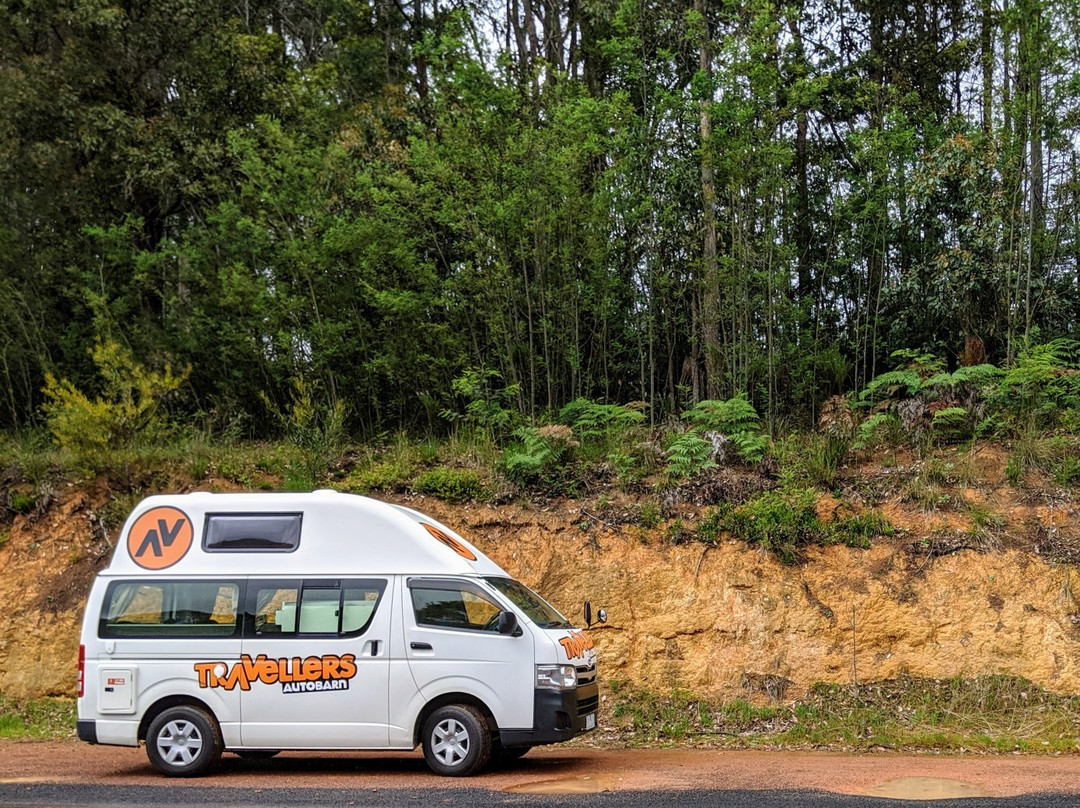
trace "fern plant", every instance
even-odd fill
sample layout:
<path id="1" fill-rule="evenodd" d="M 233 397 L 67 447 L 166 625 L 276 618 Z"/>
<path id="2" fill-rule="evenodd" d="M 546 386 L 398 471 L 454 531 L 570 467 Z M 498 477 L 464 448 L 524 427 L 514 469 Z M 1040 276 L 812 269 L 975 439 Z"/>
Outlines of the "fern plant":
<path id="1" fill-rule="evenodd" d="M 541 427 L 521 427 L 513 432 L 517 442 L 501 454 L 500 465 L 503 471 L 510 480 L 520 485 L 529 485 L 544 481 L 545 477 L 552 476 L 578 446 L 571 429 L 563 425 L 552 425 Z"/>
<path id="2" fill-rule="evenodd" d="M 713 444 L 692 431 L 671 436 L 669 440 L 665 452 L 668 463 L 665 470 L 669 476 L 677 478 L 687 478 L 695 476 L 709 469 L 716 468 L 717 464 L 713 459 Z"/>
<path id="3" fill-rule="evenodd" d="M 854 444 L 856 448 L 864 447 L 890 423 L 899 423 L 916 445 L 933 438 L 945 441 L 965 440 L 975 434 L 986 414 L 986 403 L 1003 374 L 1003 370 L 988 364 L 962 367 L 952 372 L 947 371 L 942 360 L 930 354 L 908 350 L 893 352 L 892 357 L 902 363 L 899 368 L 877 375 L 858 395 L 858 405 L 872 410 L 872 414 L 857 430 Z"/>
<path id="4" fill-rule="evenodd" d="M 760 432 L 759 415 L 743 394 L 724 401 L 718 400 L 708 400 L 700 402 L 691 409 L 682 413 L 682 417 L 691 423 L 691 432 L 704 442 L 714 446 L 714 456 L 718 446 L 728 442 L 732 445 L 738 457 L 747 462 L 756 462 L 762 459 L 768 446 L 768 438 Z M 713 436 L 720 436 L 722 440 L 709 440 Z M 700 444 L 696 444 L 695 448 L 700 451 Z"/>

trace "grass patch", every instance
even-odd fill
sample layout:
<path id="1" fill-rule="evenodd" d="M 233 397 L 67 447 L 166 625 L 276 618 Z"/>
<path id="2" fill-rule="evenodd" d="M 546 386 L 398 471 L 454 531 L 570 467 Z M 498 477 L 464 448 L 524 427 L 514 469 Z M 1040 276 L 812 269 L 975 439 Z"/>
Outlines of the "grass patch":
<path id="1" fill-rule="evenodd" d="M 73 699 L 57 698 L 45 698 L 23 702 L 18 702 L 0 696 L 0 738 L 34 740 L 63 740 L 76 738 L 76 704 Z"/>
<path id="2" fill-rule="evenodd" d="M 633 688 L 623 681 L 611 681 L 611 723 L 623 744 L 688 741 L 736 748 L 779 747 L 848 750 L 890 749 L 1042 754 L 1074 753 L 1080 749 L 1080 697 L 1058 696 L 1018 677 L 994 675 L 967 679 L 926 679 L 906 676 L 860 686 L 816 684 L 803 698 L 791 703 L 758 705 L 742 698 L 729 702 L 715 702 L 678 690 L 665 694 Z"/>

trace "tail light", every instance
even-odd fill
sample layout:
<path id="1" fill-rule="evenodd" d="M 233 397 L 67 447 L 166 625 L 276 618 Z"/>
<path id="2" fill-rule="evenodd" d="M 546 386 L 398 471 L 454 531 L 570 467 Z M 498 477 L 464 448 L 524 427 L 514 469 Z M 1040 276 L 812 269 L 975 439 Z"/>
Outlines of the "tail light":
<path id="1" fill-rule="evenodd" d="M 77 689 L 78 697 L 81 698 L 84 696 L 85 682 L 85 646 L 80 644 L 78 656 L 78 670 Z"/>

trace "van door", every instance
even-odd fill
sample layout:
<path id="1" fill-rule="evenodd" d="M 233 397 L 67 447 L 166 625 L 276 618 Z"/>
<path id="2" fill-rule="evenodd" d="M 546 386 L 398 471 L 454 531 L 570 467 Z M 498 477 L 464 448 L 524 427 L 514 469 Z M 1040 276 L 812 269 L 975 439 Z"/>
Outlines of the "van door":
<path id="1" fill-rule="evenodd" d="M 301 579 L 250 580 L 242 661 L 245 671 L 241 697 L 242 741 L 246 748 L 386 748 L 388 744 L 389 639 L 392 609 L 392 583 L 385 578 L 364 579 Z"/>
<path id="2" fill-rule="evenodd" d="M 412 577 L 402 589 L 402 616 L 406 652 L 411 673 L 424 700 L 429 701 L 445 693 L 464 692 L 481 699 L 492 710 L 500 729 L 532 729 L 535 685 L 534 640 L 530 625 L 521 617 L 516 633 L 509 635 L 499 634 L 499 613 L 510 608 L 476 582 L 460 579 Z"/>
<path id="3" fill-rule="evenodd" d="M 239 694 L 220 687 L 211 691 L 199 669 L 204 666 L 226 669 L 238 661 L 241 653 L 243 579 L 187 579 L 161 577 L 111 580 L 104 596 L 95 633 L 99 639 L 88 644 L 87 670 L 88 704 L 96 704 L 96 713 L 117 721 L 132 720 L 130 740 L 133 746 L 140 712 L 163 693 L 197 695 L 210 707 L 227 742 L 236 742 L 240 716 Z"/>

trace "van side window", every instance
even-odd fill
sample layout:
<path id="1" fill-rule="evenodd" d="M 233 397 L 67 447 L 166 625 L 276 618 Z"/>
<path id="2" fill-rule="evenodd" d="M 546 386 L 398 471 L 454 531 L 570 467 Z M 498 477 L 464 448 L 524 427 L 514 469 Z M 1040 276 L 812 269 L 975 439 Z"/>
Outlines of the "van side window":
<path id="1" fill-rule="evenodd" d="M 299 583 L 291 585 L 265 584 L 253 584 L 254 610 L 254 629 L 256 634 L 282 634 L 295 635 L 297 606 L 299 594 Z"/>
<path id="2" fill-rule="evenodd" d="M 301 637 L 307 635 L 327 635 L 349 636 L 364 633 L 373 618 L 386 584 L 383 580 L 312 580 L 302 581 L 253 582 L 252 618 L 254 633 L 261 637 L 278 636 Z"/>
<path id="3" fill-rule="evenodd" d="M 409 582 L 417 625 L 497 632 L 501 607 L 471 587 L 449 588 L 426 588 L 423 583 Z"/>
<path id="4" fill-rule="evenodd" d="M 218 637 L 238 637 L 240 628 L 237 617 L 241 586 L 237 581 L 120 581 L 111 583 L 106 593 L 102 615 L 99 620 L 99 637 L 106 638 L 152 637 L 171 638 Z"/>
<path id="5" fill-rule="evenodd" d="M 301 513 L 282 513 L 222 514 L 207 514 L 202 546 L 206 552 L 289 552 L 296 550 L 299 545 L 302 519 Z"/>

